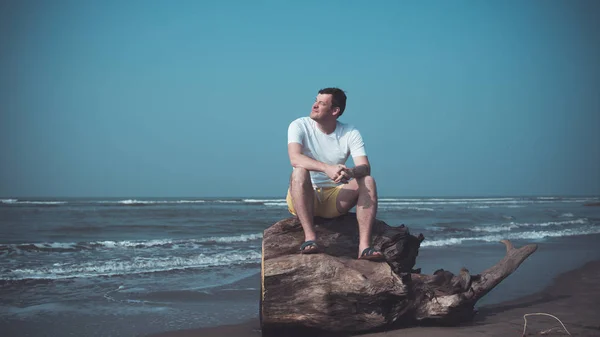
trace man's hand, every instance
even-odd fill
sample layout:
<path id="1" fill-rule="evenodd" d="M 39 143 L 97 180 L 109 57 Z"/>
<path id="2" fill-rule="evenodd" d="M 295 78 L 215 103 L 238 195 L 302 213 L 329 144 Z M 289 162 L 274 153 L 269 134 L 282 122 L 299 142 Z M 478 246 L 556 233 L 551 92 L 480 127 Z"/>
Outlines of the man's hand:
<path id="1" fill-rule="evenodd" d="M 328 165 L 325 171 L 325 174 L 331 179 L 338 184 L 344 176 L 343 172 L 348 169 L 345 165 L 339 164 L 337 165 Z"/>
<path id="2" fill-rule="evenodd" d="M 345 184 L 349 182 L 350 179 L 355 178 L 359 179 L 370 174 L 370 166 L 365 164 L 357 166 L 353 168 L 348 168 L 344 165 L 339 164 L 337 165 L 333 165 L 327 166 L 326 170 L 324 171 L 330 179 L 331 179 L 337 184 L 341 183 Z"/>
<path id="3" fill-rule="evenodd" d="M 345 167 L 344 169 L 339 172 L 337 177 L 334 179 L 333 179 L 336 184 L 339 183 L 347 184 L 352 177 L 353 179 L 353 172 L 352 170 Z"/>
<path id="4" fill-rule="evenodd" d="M 345 168 L 341 171 L 339 173 L 336 179 L 333 179 L 335 183 L 342 183 L 347 184 L 350 179 L 355 178 L 359 179 L 370 174 L 370 169 L 369 165 L 364 164 L 351 168 Z"/>

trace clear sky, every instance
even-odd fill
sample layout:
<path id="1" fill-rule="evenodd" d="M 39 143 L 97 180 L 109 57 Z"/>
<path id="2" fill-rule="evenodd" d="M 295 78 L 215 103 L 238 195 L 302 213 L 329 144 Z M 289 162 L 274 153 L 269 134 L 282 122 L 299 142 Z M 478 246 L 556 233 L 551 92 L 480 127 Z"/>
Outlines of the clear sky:
<path id="1" fill-rule="evenodd" d="M 600 1 L 351 1 L 150 1 L 6 1 L 0 2 L 0 195 L 4 197 L 45 196 L 138 196 L 142 197 L 211 196 L 285 196 L 291 167 L 287 155 L 287 127 L 293 119 L 308 115 L 319 88 L 337 86 L 347 91 L 348 107 L 340 120 L 360 128 L 381 196 L 600 195 Z"/>

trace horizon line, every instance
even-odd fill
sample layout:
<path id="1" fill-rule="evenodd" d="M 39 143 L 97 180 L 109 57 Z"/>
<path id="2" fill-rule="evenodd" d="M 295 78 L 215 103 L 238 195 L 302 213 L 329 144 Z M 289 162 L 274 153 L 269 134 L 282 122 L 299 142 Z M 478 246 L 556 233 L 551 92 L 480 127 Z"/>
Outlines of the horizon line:
<path id="1" fill-rule="evenodd" d="M 238 196 L 227 196 L 223 195 L 211 196 L 132 196 L 125 195 L 121 196 L 0 196 L 0 200 L 19 199 L 57 199 L 61 198 L 68 199 L 78 198 L 83 199 L 96 199 L 105 198 L 114 199 L 118 198 L 129 199 L 155 199 L 159 198 L 174 199 L 178 198 L 187 199 L 213 199 L 217 198 L 238 199 L 268 198 L 273 199 L 285 199 L 285 195 L 260 195 Z M 504 195 L 497 194 L 493 195 L 429 195 L 425 196 L 411 195 L 394 195 L 378 196 L 378 199 L 395 198 L 405 199 L 412 198 L 428 199 L 435 198 L 542 198 L 587 197 L 600 197 L 600 194 L 526 194 Z"/>

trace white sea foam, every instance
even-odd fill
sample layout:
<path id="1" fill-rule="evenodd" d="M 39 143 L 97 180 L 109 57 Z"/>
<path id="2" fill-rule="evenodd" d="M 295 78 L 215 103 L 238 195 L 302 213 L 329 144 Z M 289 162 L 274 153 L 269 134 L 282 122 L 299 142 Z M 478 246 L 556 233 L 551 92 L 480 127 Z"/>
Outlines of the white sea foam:
<path id="1" fill-rule="evenodd" d="M 287 206 L 287 203 L 285 202 L 265 202 L 264 205 L 267 206 L 276 206 L 283 207 Z"/>
<path id="2" fill-rule="evenodd" d="M 202 238 L 194 241 L 204 243 L 211 242 L 227 243 L 240 242 L 244 242 L 262 239 L 263 235 L 261 232 L 256 234 L 243 234 L 235 236 L 216 237 L 212 237 Z"/>
<path id="3" fill-rule="evenodd" d="M 126 205 L 145 204 L 153 204 L 157 203 L 157 201 L 139 200 L 131 199 L 127 199 L 129 200 L 122 200 L 117 202 L 117 203 Z"/>
<path id="4" fill-rule="evenodd" d="M 383 209 L 390 209 L 405 210 L 426 211 L 435 211 L 435 209 L 429 207 L 425 207 L 407 206 L 409 207 L 404 206 L 396 205 L 388 203 L 379 203 L 378 208 Z"/>
<path id="5" fill-rule="evenodd" d="M 572 213 L 564 213 L 559 216 L 563 217 L 574 217 L 574 214 Z"/>
<path id="6" fill-rule="evenodd" d="M 48 252 L 55 251 L 57 252 L 72 251 L 90 249 L 90 246 L 82 243 L 62 242 L 46 242 L 42 243 L 33 243 L 11 244 L 0 244 L 0 249 L 4 250 L 13 251 L 41 251 Z"/>
<path id="7" fill-rule="evenodd" d="M 424 200 L 412 201 L 399 200 L 391 201 L 386 201 L 382 203 L 393 205 L 463 205 L 472 204 L 495 205 L 506 205 L 526 203 L 534 203 L 530 200 L 485 200 L 481 199 L 477 201 L 471 201 L 463 199 L 444 199 L 446 200 L 438 199 L 422 199 Z"/>
<path id="8" fill-rule="evenodd" d="M 412 207 L 408 209 L 412 209 L 420 211 L 434 211 L 436 210 L 432 208 L 418 207 Z"/>
<path id="9" fill-rule="evenodd" d="M 600 198 L 598 197 L 590 197 L 588 198 L 559 198 L 555 201 L 562 202 L 575 202 L 580 203 L 587 202 L 591 202 L 600 200 Z"/>
<path id="10" fill-rule="evenodd" d="M 1 202 L 5 204 L 20 204 L 41 205 L 54 205 L 67 204 L 67 201 L 20 201 L 16 199 L 2 199 Z"/>
<path id="11" fill-rule="evenodd" d="M 459 245 L 468 242 L 498 242 L 504 239 L 515 240 L 537 240 L 554 237 L 564 237 L 581 235 L 600 234 L 600 227 L 593 227 L 595 228 L 581 229 L 565 229 L 557 231 L 532 231 L 524 232 L 506 233 L 494 235 L 467 237 L 451 238 L 428 241 L 426 240 L 421 243 L 421 247 L 434 247 Z"/>
<path id="12" fill-rule="evenodd" d="M 517 201 L 522 199 L 517 198 L 507 197 L 501 198 L 382 198 L 378 201 L 388 201 L 395 202 L 393 201 L 410 202 L 416 202 L 431 201 L 435 202 L 456 201 L 467 202 L 490 201 L 504 201 L 513 200 Z"/>
<path id="13" fill-rule="evenodd" d="M 41 250 L 46 252 L 54 250 L 59 253 L 66 250 L 70 250 L 109 249 L 131 249 L 129 248 L 144 249 L 162 247 L 170 248 L 174 249 L 179 248 L 189 248 L 190 245 L 194 245 L 210 243 L 232 243 L 253 241 L 262 239 L 262 233 L 255 233 L 251 234 L 243 234 L 232 236 L 214 236 L 195 239 L 176 240 L 174 239 L 136 240 L 111 241 L 111 240 L 88 242 L 60 242 L 28 243 L 0 245 L 0 248 L 12 250 L 31 251 L 35 252 Z"/>
<path id="14" fill-rule="evenodd" d="M 408 207 L 404 208 L 404 209 L 420 211 L 434 211 L 436 210 L 432 208 L 422 207 Z"/>
<path id="15" fill-rule="evenodd" d="M 506 223 L 499 225 L 476 226 L 470 229 L 471 231 L 478 232 L 502 232 L 509 231 L 516 228 L 529 227 L 543 227 L 554 226 L 577 225 L 581 225 L 588 224 L 588 220 L 585 218 L 579 218 L 581 219 L 562 221 L 555 222 L 529 223 L 520 223 L 514 222 Z"/>
<path id="16" fill-rule="evenodd" d="M 381 202 L 417 202 L 421 201 L 426 200 L 428 199 L 424 199 L 406 198 L 379 198 L 378 201 Z"/>
<path id="17" fill-rule="evenodd" d="M 215 236 L 196 239 L 180 240 L 167 239 L 147 240 L 136 240 L 114 241 L 98 241 L 93 243 L 109 248 L 129 248 L 133 247 L 140 248 L 148 248 L 169 245 L 180 245 L 202 243 L 224 243 L 245 242 L 262 239 L 262 233 L 255 234 L 244 234 L 233 236 Z"/>
<path id="18" fill-rule="evenodd" d="M 190 257 L 135 257 L 129 260 L 116 260 L 96 262 L 75 263 L 73 264 L 47 267 L 14 269 L 4 273 L 0 279 L 5 280 L 42 279 L 84 278 L 91 277 L 125 275 L 188 269 L 256 263 L 260 263 L 261 253 L 249 250 L 232 253 L 220 253 L 212 255 L 201 254 Z"/>
<path id="19" fill-rule="evenodd" d="M 447 246 L 460 245 L 464 241 L 471 239 L 471 240 L 475 240 L 477 238 L 447 238 L 449 239 L 432 240 L 428 241 L 428 240 L 423 241 L 420 245 L 420 247 L 432 247 Z"/>
<path id="20" fill-rule="evenodd" d="M 525 207 L 530 204 L 551 203 L 580 203 L 598 199 L 599 198 L 569 198 L 547 197 L 530 198 L 526 197 L 522 198 L 508 197 L 501 197 L 495 198 L 489 197 L 491 198 L 383 198 L 379 199 L 379 203 L 390 203 L 398 205 L 465 205 L 463 204 L 502 206 L 514 208 L 519 207 Z"/>
<path id="21" fill-rule="evenodd" d="M 519 198 L 507 197 L 495 198 L 492 197 L 488 198 L 428 198 L 425 200 L 440 201 L 465 201 L 470 202 L 489 201 L 517 201 L 521 200 Z"/>
<path id="22" fill-rule="evenodd" d="M 521 227 L 520 225 L 513 222 L 505 224 L 504 224 L 497 226 L 477 226 L 470 229 L 471 231 L 476 232 L 491 232 L 489 233 L 498 232 L 502 232 L 509 231 L 513 229 Z"/>
<path id="23" fill-rule="evenodd" d="M 78 244 L 59 242 L 50 242 L 48 243 L 37 244 L 38 247 L 50 248 L 55 249 L 68 249 L 74 247 L 74 245 L 78 245 Z"/>
<path id="24" fill-rule="evenodd" d="M 114 203 L 126 205 L 141 205 L 164 204 L 186 204 L 205 203 L 207 200 L 148 200 L 126 199 L 128 200 L 112 201 L 98 201 L 98 203 L 105 203 L 112 204 Z"/>
<path id="25" fill-rule="evenodd" d="M 385 206 L 389 207 L 392 206 L 403 206 L 408 208 L 409 207 L 419 207 L 413 205 L 424 205 L 427 203 L 422 203 L 402 202 L 379 202 L 378 205 L 381 206 Z M 430 203 L 426 205 L 439 205 L 436 203 Z"/>
<path id="26" fill-rule="evenodd" d="M 92 244 L 100 246 L 104 248 L 148 248 L 173 244 L 184 243 L 183 240 L 160 239 L 156 240 L 147 240 L 145 241 L 139 240 L 109 241 L 111 240 L 93 242 Z"/>
<path id="27" fill-rule="evenodd" d="M 287 201 L 284 199 L 244 199 L 241 201 L 248 203 L 281 203 Z"/>

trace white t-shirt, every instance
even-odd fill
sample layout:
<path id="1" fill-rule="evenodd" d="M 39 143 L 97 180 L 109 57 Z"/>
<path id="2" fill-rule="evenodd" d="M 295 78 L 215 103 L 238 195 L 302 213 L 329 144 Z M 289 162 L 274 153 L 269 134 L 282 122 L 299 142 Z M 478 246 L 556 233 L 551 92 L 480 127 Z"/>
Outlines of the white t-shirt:
<path id="1" fill-rule="evenodd" d="M 354 158 L 358 156 L 366 156 L 363 140 L 358 130 L 352 126 L 338 121 L 336 127 L 335 131 L 330 134 L 326 134 L 319 129 L 316 122 L 309 117 L 303 117 L 295 120 L 289 125 L 288 132 L 288 143 L 298 143 L 302 145 L 302 154 L 321 162 L 332 165 L 345 164 L 350 155 Z M 311 180 L 314 187 L 333 187 L 338 185 L 323 172 L 310 171 Z"/>

